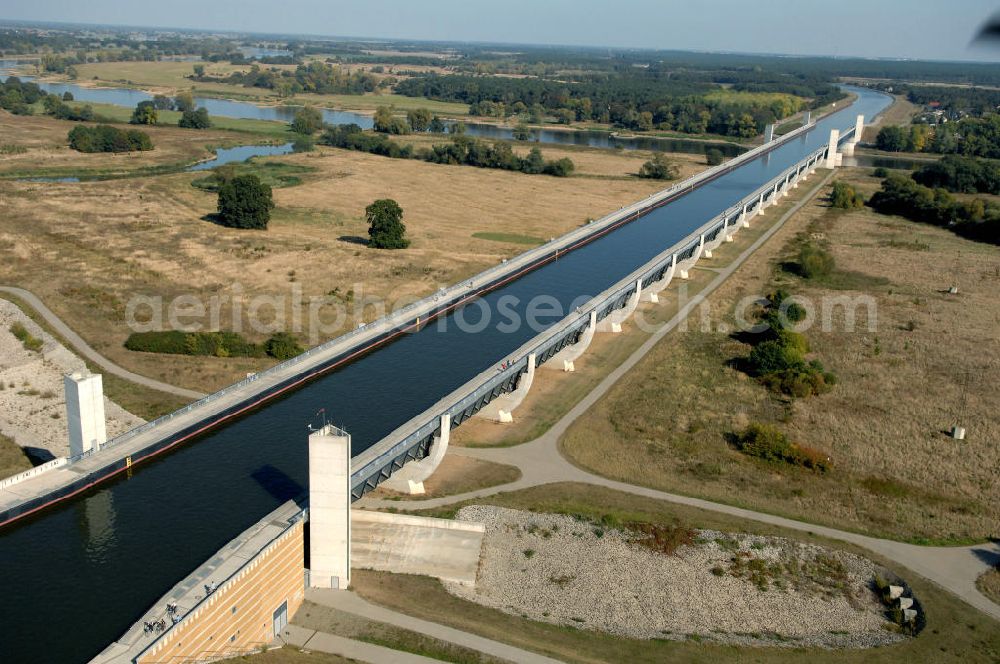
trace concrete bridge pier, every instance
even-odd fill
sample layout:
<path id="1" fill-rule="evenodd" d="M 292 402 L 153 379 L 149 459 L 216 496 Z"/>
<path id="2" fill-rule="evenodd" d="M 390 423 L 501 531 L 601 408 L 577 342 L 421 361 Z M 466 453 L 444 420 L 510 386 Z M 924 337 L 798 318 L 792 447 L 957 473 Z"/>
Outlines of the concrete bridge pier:
<path id="1" fill-rule="evenodd" d="M 759 196 L 758 203 L 756 207 L 755 206 L 754 216 L 764 215 L 765 203 L 766 192 L 762 192 Z"/>
<path id="2" fill-rule="evenodd" d="M 774 123 L 766 124 L 763 143 L 770 143 L 774 139 L 775 125 Z"/>
<path id="3" fill-rule="evenodd" d="M 446 413 L 440 417 L 439 435 L 434 437 L 430 445 L 427 456 L 418 461 L 411 461 L 398 470 L 388 479 L 383 481 L 382 485 L 394 491 L 414 495 L 421 495 L 425 493 L 423 482 L 429 478 L 441 463 L 448 449 L 450 439 L 451 415 Z"/>
<path id="4" fill-rule="evenodd" d="M 642 293 L 642 284 L 641 279 L 636 281 L 636 290 L 623 308 L 611 312 L 601 321 L 597 325 L 597 331 L 604 333 L 610 332 L 616 334 L 622 331 L 621 325 L 633 314 L 639 303 Z"/>
<path id="5" fill-rule="evenodd" d="M 521 375 L 516 388 L 512 391 L 497 397 L 479 411 L 476 416 L 500 423 L 509 423 L 513 422 L 512 412 L 521 404 L 530 390 L 534 378 L 536 366 L 536 355 L 532 352 L 527 359 L 527 371 Z"/>
<path id="6" fill-rule="evenodd" d="M 310 587 L 317 588 L 346 589 L 350 583 L 351 541 L 350 435 L 333 425 L 327 425 L 309 435 L 309 485 Z"/>
<path id="7" fill-rule="evenodd" d="M 676 253 L 671 255 L 671 263 L 661 279 L 647 286 L 646 290 L 650 302 L 655 303 L 659 303 L 658 293 L 667 288 L 672 280 L 676 270 L 677 262 L 677 258 Z"/>
<path id="8" fill-rule="evenodd" d="M 564 348 L 551 357 L 549 361 L 543 364 L 542 367 L 548 367 L 554 369 L 560 369 L 565 372 L 575 372 L 575 360 L 580 358 L 586 351 L 589 347 L 593 339 L 597 325 L 597 310 L 590 311 L 589 323 L 586 329 L 582 332 L 580 337 L 577 342 Z"/>
<path id="9" fill-rule="evenodd" d="M 864 129 L 864 115 L 859 114 L 856 118 L 855 130 L 849 141 L 846 142 L 843 147 L 843 154 L 847 156 L 854 156 L 856 145 L 860 142 Z"/>
<path id="10" fill-rule="evenodd" d="M 773 188 L 772 194 L 769 200 L 771 206 L 776 206 L 780 203 L 778 199 L 781 197 L 781 189 L 782 183 L 780 182 L 776 182 Z"/>
<path id="11" fill-rule="evenodd" d="M 102 378 L 101 374 L 90 374 L 83 371 L 64 375 L 64 389 L 69 440 L 70 456 L 75 457 L 87 452 L 98 450 L 107 441 L 107 437 Z"/>
<path id="12" fill-rule="evenodd" d="M 747 212 L 748 205 L 744 204 L 737 223 L 743 228 L 750 228 L 749 218 Z"/>
<path id="13" fill-rule="evenodd" d="M 691 267 L 693 267 L 700 258 L 704 247 L 704 234 L 702 234 L 699 240 L 699 244 L 690 258 L 681 261 L 678 265 L 680 278 L 687 281 L 690 278 L 689 271 Z"/>
<path id="14" fill-rule="evenodd" d="M 724 242 L 725 242 L 728 234 L 729 234 L 728 225 L 728 218 L 723 218 L 723 228 L 718 231 L 714 239 L 705 243 L 703 254 L 706 258 L 712 258 L 714 250 Z"/>
<path id="15" fill-rule="evenodd" d="M 834 169 L 838 166 L 838 153 L 837 153 L 840 134 L 839 129 L 832 129 L 830 134 L 827 152 L 825 162 L 825 168 Z"/>

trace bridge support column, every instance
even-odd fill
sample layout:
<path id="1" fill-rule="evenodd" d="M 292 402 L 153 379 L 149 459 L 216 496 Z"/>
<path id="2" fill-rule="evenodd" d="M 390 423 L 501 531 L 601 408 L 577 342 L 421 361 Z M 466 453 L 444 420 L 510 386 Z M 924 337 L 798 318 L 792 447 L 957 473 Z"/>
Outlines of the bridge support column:
<path id="1" fill-rule="evenodd" d="M 701 256 L 704 248 L 704 233 L 700 237 L 699 244 L 690 258 L 681 262 L 680 278 L 687 281 L 690 277 L 689 274 L 689 269 L 694 266 Z"/>
<path id="2" fill-rule="evenodd" d="M 616 334 L 622 332 L 622 325 L 632 314 L 638 306 L 642 292 L 642 281 L 637 279 L 635 291 L 623 308 L 610 312 L 597 326 L 597 331 L 603 333 L 610 332 Z"/>
<path id="3" fill-rule="evenodd" d="M 773 188 L 771 199 L 771 206 L 776 206 L 779 204 L 778 200 L 781 196 L 780 195 L 780 189 L 782 185 L 781 183 L 776 183 Z"/>
<path id="4" fill-rule="evenodd" d="M 350 479 L 350 464 L 351 454 L 350 435 L 330 424 L 309 435 L 309 498 L 310 586 L 318 588 L 346 589 L 350 582 L 350 506 L 351 502 Z"/>
<path id="5" fill-rule="evenodd" d="M 516 388 L 507 394 L 500 395 L 480 410 L 475 416 L 501 423 L 509 423 L 513 422 L 512 412 L 521 404 L 532 386 L 536 368 L 536 355 L 532 352 L 527 359 L 527 370 L 520 378 Z"/>
<path id="6" fill-rule="evenodd" d="M 750 226 L 749 220 L 747 212 L 747 204 L 744 204 L 739 218 L 738 223 L 744 228 L 749 228 Z"/>
<path id="7" fill-rule="evenodd" d="M 451 415 L 446 413 L 440 417 L 439 430 L 439 435 L 434 437 L 429 447 L 427 456 L 417 461 L 410 461 L 397 471 L 388 479 L 382 482 L 383 486 L 395 491 L 412 495 L 421 495 L 425 493 L 424 482 L 430 477 L 440 464 L 446 454 L 450 441 Z"/>
<path id="8" fill-rule="evenodd" d="M 582 332 L 577 342 L 564 348 L 550 358 L 550 360 L 541 366 L 561 370 L 565 372 L 575 372 L 575 360 L 580 358 L 589 347 L 596 331 L 597 323 L 597 310 L 590 311 L 588 327 Z"/>
<path id="9" fill-rule="evenodd" d="M 802 125 L 807 126 L 811 124 L 811 111 L 804 111 Z"/>
<path id="10" fill-rule="evenodd" d="M 671 282 L 675 273 L 677 264 L 677 258 L 676 254 L 672 254 L 671 259 L 671 263 L 660 280 L 654 282 L 647 287 L 645 292 L 648 293 L 649 302 L 659 303 L 658 293 L 667 288 Z"/>
<path id="11" fill-rule="evenodd" d="M 764 215 L 765 203 L 765 198 L 766 192 L 762 192 L 759 196 L 758 204 L 755 209 L 755 216 Z"/>
<path id="12" fill-rule="evenodd" d="M 774 139 L 775 125 L 776 124 L 772 123 L 766 125 L 764 134 L 764 138 L 763 142 L 766 144 L 771 142 Z"/>
<path id="13" fill-rule="evenodd" d="M 107 438 L 102 378 L 100 374 L 75 373 L 64 375 L 64 386 L 69 440 L 70 456 L 76 456 L 99 448 L 106 442 Z"/>
<path id="14" fill-rule="evenodd" d="M 856 118 L 856 122 L 854 132 L 849 141 L 844 144 L 843 149 L 843 154 L 847 156 L 854 156 L 856 145 L 860 142 L 864 129 L 864 115 L 859 114 Z"/>
<path id="15" fill-rule="evenodd" d="M 828 147 L 825 164 L 825 167 L 831 169 L 835 169 L 838 164 L 837 153 L 840 134 L 839 130 L 833 129 L 830 133 Z"/>

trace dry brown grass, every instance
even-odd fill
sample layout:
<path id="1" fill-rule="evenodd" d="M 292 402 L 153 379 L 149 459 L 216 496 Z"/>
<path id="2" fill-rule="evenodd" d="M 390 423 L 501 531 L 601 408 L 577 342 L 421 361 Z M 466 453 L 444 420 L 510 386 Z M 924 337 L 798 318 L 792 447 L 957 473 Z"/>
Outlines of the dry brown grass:
<path id="1" fill-rule="evenodd" d="M 156 148 L 152 151 L 111 154 L 105 153 L 81 153 L 68 147 L 67 133 L 79 124 L 42 116 L 19 116 L 0 110 L 0 145 L 13 145 L 28 149 L 22 154 L 0 154 L 0 174 L 47 171 L 73 171 L 72 175 L 94 173 L 121 173 L 149 167 L 190 163 L 211 157 L 210 147 L 230 144 L 252 142 L 248 136 L 213 130 L 195 132 L 174 127 L 145 127 L 139 128 L 149 134 Z"/>
<path id="2" fill-rule="evenodd" d="M 664 185 L 637 179 L 558 178 L 394 159 L 343 150 L 325 149 L 281 159 L 315 168 L 302 185 L 274 191 L 277 206 L 268 232 L 240 231 L 222 228 L 204 219 L 215 210 L 216 196 L 191 187 L 192 173 L 99 182 L 59 184 L 0 182 L 0 211 L 5 221 L 0 233 L 0 246 L 6 259 L 0 266 L 0 282 L 31 289 L 101 352 L 134 371 L 202 391 L 214 390 L 266 365 L 264 360 L 149 355 L 127 352 L 121 345 L 128 333 L 124 320 L 125 304 L 136 293 L 170 298 L 182 294 L 231 296 L 234 283 L 242 284 L 248 300 L 259 293 L 290 296 L 293 285 L 302 287 L 303 296 L 356 293 L 397 302 L 422 296 L 523 251 L 525 246 L 471 237 L 476 232 L 499 232 L 550 238 L 651 193 Z M 368 235 L 363 208 L 377 198 L 395 198 L 403 208 L 412 248 L 394 252 L 373 252 L 351 240 Z M 620 173 L 629 169 L 633 158 L 611 154 L 605 160 L 621 159 Z M 354 325 L 352 320 L 322 335 L 324 339 Z M 228 305 L 222 306 L 222 321 L 232 319 Z M 267 335 L 249 333 L 258 340 Z"/>
<path id="3" fill-rule="evenodd" d="M 32 464 L 21 447 L 16 444 L 13 440 L 4 435 L 0 434 L 0 478 L 6 478 L 31 468 Z M 5 389 L 15 389 L 6 386 Z"/>
<path id="4" fill-rule="evenodd" d="M 411 496 L 396 492 L 380 486 L 375 492 L 376 497 L 394 500 L 420 500 L 460 494 L 516 481 L 521 477 L 521 473 L 516 467 L 448 453 L 429 479 L 424 482 L 425 495 Z"/>
<path id="5" fill-rule="evenodd" d="M 909 540 L 962 541 L 996 535 L 1000 490 L 994 471 L 1000 463 L 1000 424 L 993 406 L 1000 401 L 1000 366 L 995 362 L 1000 346 L 995 333 L 1000 308 L 994 295 L 1000 276 L 1000 253 L 995 247 L 969 242 L 941 229 L 876 215 L 868 210 L 838 214 L 818 200 L 809 205 L 711 297 L 710 329 L 669 335 L 596 406 L 568 430 L 563 447 L 581 466 L 620 479 L 831 525 Z M 838 375 L 839 383 L 828 395 L 791 402 L 776 398 L 727 363 L 748 353 L 749 347 L 718 329 L 720 323 L 733 326 L 733 305 L 746 295 L 763 294 L 779 285 L 818 302 L 825 296 L 868 294 L 877 302 L 877 331 L 868 333 L 863 315 L 856 331 L 845 331 L 842 308 L 837 310 L 831 331 L 808 331 L 817 358 Z M 828 475 L 757 463 L 728 447 L 725 436 L 753 421 L 775 423 L 794 440 L 830 453 L 836 469 Z M 817 234 L 837 259 L 838 273 L 826 284 L 805 282 L 775 267 L 795 254 L 802 236 Z M 943 433 L 960 416 L 969 433 L 966 442 L 955 442 Z M 855 170 L 849 177 L 870 194 L 877 182 Z M 952 298 L 942 291 L 957 282 L 961 295 Z M 963 407 L 965 376 L 970 376 Z"/>
<path id="6" fill-rule="evenodd" d="M 995 567 L 985 572 L 977 578 L 976 586 L 983 594 L 994 602 L 1000 605 L 1000 567 Z"/>

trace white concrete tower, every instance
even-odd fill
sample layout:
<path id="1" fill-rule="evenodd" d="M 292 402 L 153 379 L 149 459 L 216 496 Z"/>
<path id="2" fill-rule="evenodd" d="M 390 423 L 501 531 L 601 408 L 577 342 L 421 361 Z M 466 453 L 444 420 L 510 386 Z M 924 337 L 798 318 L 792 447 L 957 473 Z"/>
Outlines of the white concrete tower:
<path id="1" fill-rule="evenodd" d="M 350 479 L 351 440 L 349 434 L 330 424 L 309 435 L 309 505 L 310 571 L 310 586 L 318 588 L 346 589 L 350 582 L 350 508 L 351 504 Z"/>
<path id="2" fill-rule="evenodd" d="M 833 129 L 830 134 L 828 147 L 828 151 L 825 162 L 825 167 L 831 169 L 835 168 L 837 165 L 837 152 L 840 134 L 839 129 Z"/>
<path id="3" fill-rule="evenodd" d="M 773 140 L 774 136 L 775 128 L 775 124 L 771 123 L 766 125 L 764 135 L 764 144 L 769 143 Z"/>
<path id="4" fill-rule="evenodd" d="M 70 456 L 76 456 L 95 448 L 99 448 L 107 439 L 102 379 L 101 375 L 77 372 L 64 375 L 64 386 L 69 436 Z"/>
<path id="5" fill-rule="evenodd" d="M 807 110 L 808 111 L 804 111 L 803 116 L 802 124 L 806 126 L 810 125 L 811 123 L 811 112 Z"/>

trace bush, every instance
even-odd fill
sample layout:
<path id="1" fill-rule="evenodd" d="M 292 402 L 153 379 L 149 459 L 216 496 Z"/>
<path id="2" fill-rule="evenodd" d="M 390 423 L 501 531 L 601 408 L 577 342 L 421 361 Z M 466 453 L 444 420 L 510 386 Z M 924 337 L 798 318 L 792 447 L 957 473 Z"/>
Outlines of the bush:
<path id="1" fill-rule="evenodd" d="M 170 330 L 132 333 L 125 342 L 125 347 L 130 351 L 200 356 L 239 357 L 264 357 L 265 351 L 261 345 L 249 342 L 240 334 L 233 332 L 189 332 Z"/>
<path id="2" fill-rule="evenodd" d="M 824 474 L 832 468 L 832 462 L 827 455 L 817 450 L 794 443 L 782 432 L 773 426 L 759 423 L 751 423 L 746 429 L 735 436 L 735 446 L 743 453 L 767 462 L 784 463 L 801 466 Z"/>
<path id="3" fill-rule="evenodd" d="M 724 155 L 719 149 L 711 148 L 706 151 L 706 163 L 710 166 L 714 166 L 722 164 L 724 159 Z"/>
<path id="4" fill-rule="evenodd" d="M 157 123 L 158 117 L 157 110 L 152 101 L 147 100 L 138 103 L 129 121 L 130 124 L 153 125 Z"/>
<path id="5" fill-rule="evenodd" d="M 859 209 L 864 207 L 864 198 L 850 185 L 840 181 L 834 183 L 830 197 L 831 206 L 838 209 Z"/>
<path id="6" fill-rule="evenodd" d="M 889 173 L 888 169 L 881 167 L 876 167 L 872 173 L 873 177 L 882 178 L 888 177 Z"/>
<path id="7" fill-rule="evenodd" d="M 679 177 L 680 170 L 677 165 L 662 154 L 656 154 L 642 165 L 639 172 L 639 177 L 643 178 L 663 180 L 673 180 Z"/>
<path id="8" fill-rule="evenodd" d="M 265 344 L 265 348 L 268 355 L 277 359 L 282 360 L 290 359 L 300 354 L 304 351 L 295 338 L 289 334 L 283 332 L 279 332 L 270 337 Z"/>
<path id="9" fill-rule="evenodd" d="M 798 266 L 799 274 L 808 279 L 814 279 L 828 276 L 833 270 L 835 266 L 835 262 L 833 258 L 829 253 L 813 244 L 807 244 L 801 248 L 798 258 Z"/>
<path id="10" fill-rule="evenodd" d="M 323 127 L 323 118 L 321 112 L 314 108 L 308 106 L 299 109 L 295 114 L 293 121 L 290 124 L 291 131 L 304 135 L 311 135 Z"/>
<path id="11" fill-rule="evenodd" d="M 88 153 L 109 152 L 147 151 L 153 149 L 153 145 L 148 135 L 138 130 L 124 130 L 108 125 L 98 125 L 93 127 L 85 126 L 76 126 L 69 132 L 68 137 L 70 147 L 78 151 Z"/>
<path id="12" fill-rule="evenodd" d="M 15 322 L 9 327 L 10 331 L 18 340 L 22 342 L 23 347 L 27 350 L 37 352 L 41 351 L 43 344 L 42 339 L 33 336 L 21 322 Z"/>
<path id="13" fill-rule="evenodd" d="M 310 136 L 302 135 L 298 135 L 294 140 L 292 146 L 293 152 L 297 153 L 306 152 L 312 152 L 315 148 L 315 142 Z"/>
<path id="14" fill-rule="evenodd" d="M 212 124 L 208 112 L 206 108 L 202 107 L 195 110 L 184 110 L 181 117 L 177 125 L 182 128 L 201 129 L 211 128 Z"/>
<path id="15" fill-rule="evenodd" d="M 270 212 L 274 207 L 271 187 L 262 183 L 256 175 L 249 174 L 237 176 L 227 181 L 219 187 L 218 198 L 218 216 L 223 225 L 234 228 L 251 229 L 266 229 L 270 218 Z"/>

